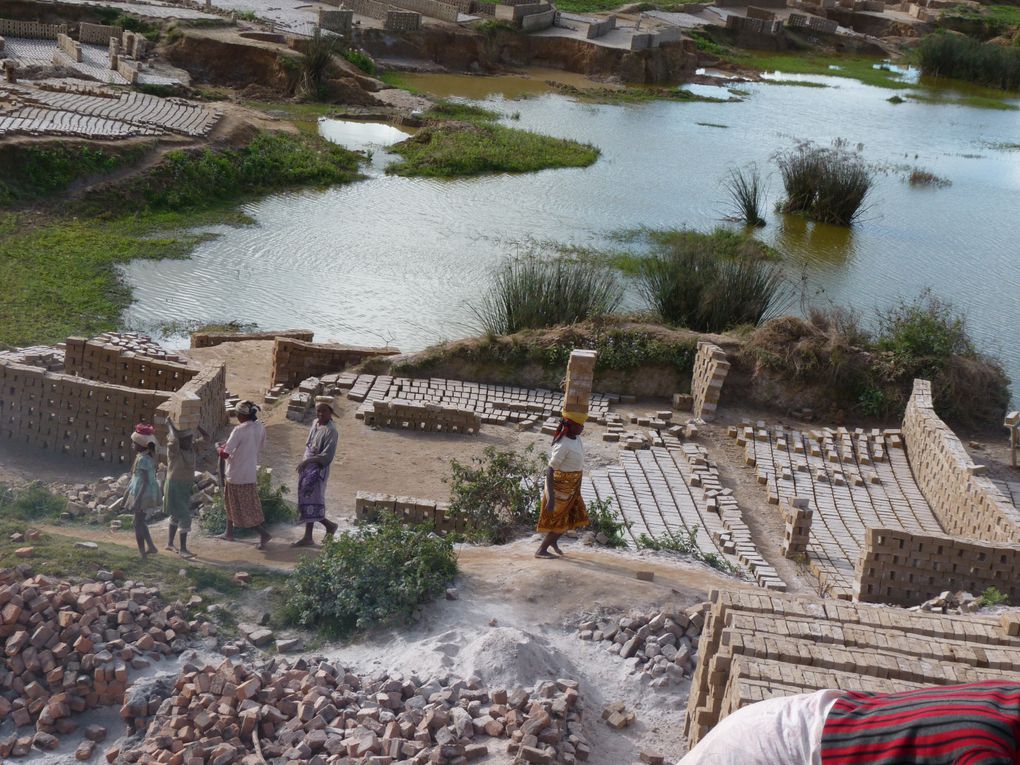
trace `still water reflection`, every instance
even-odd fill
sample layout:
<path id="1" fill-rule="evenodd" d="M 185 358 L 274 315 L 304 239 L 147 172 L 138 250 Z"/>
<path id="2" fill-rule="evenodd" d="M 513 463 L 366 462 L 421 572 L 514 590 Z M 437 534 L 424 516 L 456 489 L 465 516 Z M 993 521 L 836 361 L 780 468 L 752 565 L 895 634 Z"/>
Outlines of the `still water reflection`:
<path id="1" fill-rule="evenodd" d="M 604 243 L 607 232 L 633 226 L 713 228 L 727 213 L 722 180 L 730 168 L 754 162 L 770 173 L 770 208 L 782 193 L 772 157 L 803 139 L 826 145 L 839 137 L 862 147 L 864 159 L 882 166 L 866 214 L 850 231 L 771 213 L 759 236 L 788 253 L 788 273 L 812 302 L 855 305 L 867 314 L 928 287 L 967 311 L 977 343 L 1005 358 L 1012 379 L 1020 382 L 1020 257 L 1020 150 L 1020 123 L 1015 112 L 913 102 L 889 104 L 890 92 L 836 77 L 816 77 L 827 89 L 740 83 L 750 95 L 740 103 L 652 103 L 618 106 L 578 103 L 547 93 L 509 102 L 499 93 L 508 88 L 505 79 L 460 77 L 461 90 L 517 120 L 508 124 L 596 144 L 603 154 L 594 167 L 448 181 L 386 177 L 384 147 L 400 137 L 394 129 L 356 137 L 350 125 L 322 124 L 323 133 L 337 142 L 376 150 L 369 180 L 339 188 L 276 195 L 245 206 L 257 225 L 222 231 L 186 261 L 137 261 L 125 269 L 137 299 L 125 318 L 137 327 L 172 318 L 253 321 L 264 327 L 306 326 L 322 337 L 357 343 L 391 342 L 408 351 L 474 331 L 468 303 L 485 288 L 491 269 L 525 240 L 536 239 L 587 245 Z M 911 189 L 903 175 L 918 166 L 952 180 L 947 188 Z M 451 94 L 454 80 L 444 75 L 435 89 Z M 185 284 L 169 299 L 163 284 Z M 522 85 L 541 91 L 542 77 Z"/>

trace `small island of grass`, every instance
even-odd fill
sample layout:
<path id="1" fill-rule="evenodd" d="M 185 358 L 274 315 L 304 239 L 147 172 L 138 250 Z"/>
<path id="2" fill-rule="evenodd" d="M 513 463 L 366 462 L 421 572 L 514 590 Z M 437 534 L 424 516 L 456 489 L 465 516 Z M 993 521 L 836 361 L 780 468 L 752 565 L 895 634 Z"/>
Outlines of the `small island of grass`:
<path id="1" fill-rule="evenodd" d="M 388 173 L 404 176 L 459 177 L 501 172 L 522 173 L 552 168 L 585 167 L 594 163 L 601 152 L 594 146 L 567 139 L 561 139 L 498 124 L 494 121 L 499 115 L 491 111 L 457 102 L 440 102 L 426 113 L 428 124 L 414 136 L 391 147 L 390 151 L 403 157 L 386 168 Z"/>

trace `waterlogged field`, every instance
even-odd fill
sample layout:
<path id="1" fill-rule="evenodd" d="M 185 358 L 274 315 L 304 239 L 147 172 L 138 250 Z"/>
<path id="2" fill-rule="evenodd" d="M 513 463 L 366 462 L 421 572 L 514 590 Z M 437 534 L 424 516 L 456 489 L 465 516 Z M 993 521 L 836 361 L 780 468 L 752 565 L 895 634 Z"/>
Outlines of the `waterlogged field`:
<path id="1" fill-rule="evenodd" d="M 772 75 L 824 85 L 736 83 L 742 102 L 649 102 L 614 105 L 584 103 L 547 93 L 507 101 L 504 78 L 463 77 L 465 92 L 505 116 L 504 124 L 592 144 L 602 151 L 594 166 L 518 175 L 485 175 L 468 179 L 403 178 L 385 174 L 388 137 L 350 147 L 374 150 L 368 180 L 326 190 L 279 194 L 245 206 L 254 226 L 217 229 L 218 238 L 200 245 L 190 261 L 139 261 L 125 268 L 137 300 L 125 315 L 129 325 L 150 328 L 169 318 L 250 321 L 263 327 L 308 326 L 322 338 L 373 344 L 386 340 L 408 351 L 478 330 L 469 308 L 501 259 L 541 239 L 580 245 L 605 245 L 611 232 L 637 226 L 715 228 L 728 213 L 723 180 L 730 168 L 755 163 L 769 176 L 768 225 L 756 235 L 786 254 L 785 268 L 798 293 L 791 310 L 807 303 L 853 305 L 866 314 L 929 287 L 967 312 L 976 342 L 1003 357 L 1013 380 L 1020 383 L 1020 345 L 1010 338 L 1020 319 L 1018 242 L 1020 238 L 1020 152 L 1016 148 L 1016 115 L 1007 109 L 974 108 L 965 100 L 982 94 L 907 82 L 908 88 L 878 87 L 847 77 L 804 71 Z M 851 229 L 815 225 L 773 212 L 782 191 L 773 156 L 803 140 L 825 145 L 842 138 L 879 170 L 866 213 Z M 919 168 L 951 182 L 942 186 L 910 186 L 907 178 Z M 446 75 L 436 82 L 443 95 L 456 95 L 456 79 Z M 698 95 L 729 97 L 728 89 L 702 86 Z M 512 90 L 542 91 L 541 78 Z M 415 89 L 429 91 L 427 76 L 416 76 Z M 160 286 L 169 282 L 189 285 L 170 294 Z M 323 122 L 325 135 L 340 135 Z M 998 98 L 1011 109 L 1018 101 Z"/>

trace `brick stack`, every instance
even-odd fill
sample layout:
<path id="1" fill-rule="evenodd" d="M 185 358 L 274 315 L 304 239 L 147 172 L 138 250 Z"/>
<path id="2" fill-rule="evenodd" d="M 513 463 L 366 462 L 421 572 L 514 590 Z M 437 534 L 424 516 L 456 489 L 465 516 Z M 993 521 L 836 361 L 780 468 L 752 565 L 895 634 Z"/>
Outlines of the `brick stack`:
<path id="1" fill-rule="evenodd" d="M 177 391 L 201 371 L 199 366 L 181 363 L 152 355 L 149 351 L 124 346 L 98 338 L 91 340 L 71 336 L 65 342 L 65 370 L 68 374 L 75 375 L 91 380 L 144 390 Z"/>
<path id="2" fill-rule="evenodd" d="M 413 32 L 420 30 L 422 16 L 418 13 L 410 11 L 387 10 L 385 15 L 384 24 L 384 29 L 395 32 Z"/>
<path id="3" fill-rule="evenodd" d="M 163 426 L 166 417 L 171 417 L 178 428 L 196 430 L 200 427 L 211 436 L 228 423 L 228 417 L 224 402 L 227 397 L 225 363 L 207 364 L 182 387 L 171 395 L 168 401 L 157 408 L 156 423 L 161 426 L 158 433 L 161 443 L 165 443 L 166 432 Z"/>
<path id="4" fill-rule="evenodd" d="M 394 400 L 375 401 L 371 410 L 364 411 L 365 424 L 377 427 L 400 428 L 417 432 L 439 432 L 478 435 L 481 425 L 481 419 L 474 411 L 457 407 L 392 399 Z"/>
<path id="5" fill-rule="evenodd" d="M 190 347 L 194 349 L 214 346 L 225 343 L 255 340 L 274 340 L 280 337 L 308 342 L 312 341 L 314 336 L 313 331 L 295 329 L 260 333 L 200 332 L 192 333 L 190 337 Z"/>
<path id="6" fill-rule="evenodd" d="M 880 692 L 895 692 L 923 686 L 955 684 L 991 679 L 1014 679 L 1020 666 L 1020 643 L 998 619 L 971 614 L 960 616 L 914 612 L 828 600 L 810 600 L 762 593 L 713 591 L 710 596 L 712 602 L 699 643 L 699 658 L 689 697 L 685 732 L 692 747 L 724 716 L 754 701 L 828 688 Z"/>
<path id="7" fill-rule="evenodd" d="M 705 341 L 699 341 L 692 374 L 691 393 L 693 401 L 692 409 L 694 418 L 706 421 L 713 419 L 720 398 L 722 387 L 730 367 L 724 351 L 718 346 Z"/>
<path id="8" fill-rule="evenodd" d="M 465 519 L 453 517 L 449 512 L 449 507 L 447 503 L 426 499 L 377 493 L 358 491 L 356 495 L 355 509 L 356 520 L 366 522 L 374 522 L 383 514 L 394 515 L 406 524 L 432 523 L 438 532 L 457 531 L 464 531 L 468 528 Z"/>
<path id="9" fill-rule="evenodd" d="M 596 351 L 575 349 L 571 353 L 567 364 L 563 406 L 564 411 L 588 415 L 593 386 L 596 357 Z"/>
<path id="10" fill-rule="evenodd" d="M 1011 603 L 1020 602 L 1020 544 L 994 543 L 945 535 L 912 533 L 907 531 L 869 527 L 862 548 L 855 581 L 855 597 L 862 601 L 912 606 L 932 598 L 946 590 L 980 593 L 992 585 L 1005 594 Z"/>
<path id="11" fill-rule="evenodd" d="M 806 555 L 809 541 L 813 512 L 809 500 L 805 497 L 791 497 L 781 504 L 781 510 L 784 521 L 784 539 L 782 547 L 782 554 L 787 558 L 795 558 Z"/>
<path id="12" fill-rule="evenodd" d="M 56 736 L 75 731 L 74 715 L 88 709 L 121 703 L 127 689 L 129 673 L 185 648 L 185 638 L 200 626 L 188 620 L 181 606 L 161 607 L 156 589 L 129 582 L 98 581 L 75 584 L 44 576 L 32 576 L 28 569 L 0 569 L 0 641 L 3 645 L 3 662 L 0 666 L 0 719 L 13 721 L 15 734 L 0 740 L 0 757 L 27 755 L 31 748 L 51 749 L 59 745 Z"/>
<path id="13" fill-rule="evenodd" d="M 695 661 L 695 654 L 709 604 L 705 603 L 682 611 L 667 610 L 613 619 L 603 619 L 581 622 L 577 636 L 582 640 L 590 640 L 600 644 L 610 653 L 632 662 L 634 672 L 646 676 L 652 688 L 661 688 L 680 682 L 691 675 Z"/>
<path id="14" fill-rule="evenodd" d="M 930 381 L 916 380 L 905 412 L 902 429 L 911 468 L 923 493 L 945 532 L 958 537 L 999 542 L 1020 543 L 1020 512 L 984 473 L 984 466 L 974 464 L 960 440 L 936 414 L 933 407 Z"/>
<path id="15" fill-rule="evenodd" d="M 283 384 L 292 387 L 307 378 L 333 372 L 341 371 L 349 365 L 357 364 L 367 358 L 397 355 L 399 351 L 393 348 L 374 348 L 328 344 L 318 344 L 285 337 L 276 337 L 273 354 L 272 385 Z"/>
<path id="16" fill-rule="evenodd" d="M 299 660 L 293 663 L 275 660 L 253 669 L 226 661 L 216 667 L 187 665 L 140 743 L 127 750 L 108 750 L 107 761 L 115 764 L 135 762 L 276 765 L 298 762 L 314 765 L 354 765 L 398 762 L 413 765 L 459 765 L 487 757 L 490 746 L 497 743 L 518 761 L 570 765 L 588 760 L 590 748 L 581 731 L 582 715 L 577 681 L 565 679 L 540 683 L 533 690 L 485 688 L 477 678 L 462 680 L 445 677 L 423 680 L 392 673 L 361 677 L 332 662 Z"/>

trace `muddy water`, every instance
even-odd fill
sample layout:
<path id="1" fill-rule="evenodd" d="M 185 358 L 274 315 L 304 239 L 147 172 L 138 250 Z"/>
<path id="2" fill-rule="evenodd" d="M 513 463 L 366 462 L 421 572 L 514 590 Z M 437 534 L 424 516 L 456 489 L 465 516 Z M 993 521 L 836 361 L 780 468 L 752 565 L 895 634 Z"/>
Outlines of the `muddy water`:
<path id="1" fill-rule="evenodd" d="M 806 301 L 853 305 L 872 316 L 875 309 L 929 287 L 967 312 L 977 343 L 1005 358 L 1012 380 L 1020 382 L 1020 244 L 1020 158 L 1018 113 L 950 105 L 886 101 L 894 93 L 844 79 L 812 77 L 831 86 L 823 89 L 770 84 L 739 84 L 749 95 L 740 103 L 655 103 L 621 106 L 581 104 L 550 93 L 507 101 L 505 78 L 441 77 L 435 89 L 444 94 L 463 91 L 515 119 L 507 124 L 595 143 L 603 152 L 594 167 L 448 181 L 386 177 L 382 170 L 393 134 L 336 138 L 362 149 L 375 142 L 370 180 L 340 188 L 276 195 L 246 206 L 257 225 L 223 230 L 220 238 L 202 245 L 189 261 L 135 262 L 126 271 L 137 298 L 126 321 L 140 327 L 171 318 L 256 321 L 262 328 L 308 326 L 321 338 L 372 344 L 385 340 L 409 351 L 475 330 L 469 303 L 486 286 L 489 272 L 505 254 L 520 251 L 528 239 L 599 245 L 613 229 L 637 226 L 711 228 L 720 224 L 728 209 L 721 182 L 730 167 L 755 162 L 770 173 L 769 208 L 782 193 L 772 156 L 805 139 L 825 145 L 840 137 L 861 148 L 865 160 L 883 165 L 864 216 L 851 230 L 815 225 L 771 212 L 759 236 L 788 253 L 787 269 Z M 916 165 L 952 181 L 946 188 L 910 188 L 903 175 Z M 325 124 L 326 135 L 351 128 Z M 542 85 L 537 76 L 520 87 Z M 725 88 L 705 91 L 728 96 Z"/>

